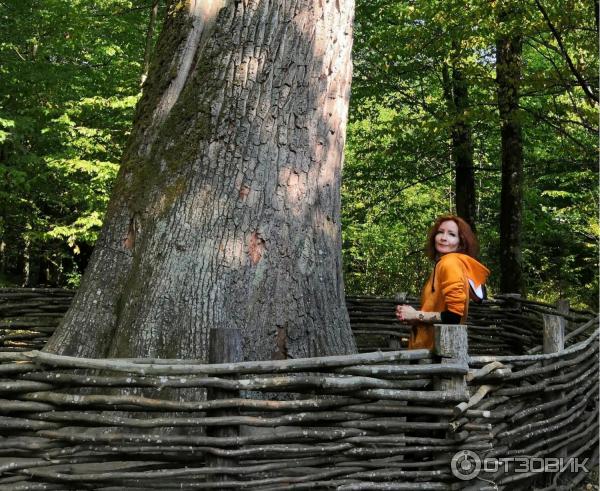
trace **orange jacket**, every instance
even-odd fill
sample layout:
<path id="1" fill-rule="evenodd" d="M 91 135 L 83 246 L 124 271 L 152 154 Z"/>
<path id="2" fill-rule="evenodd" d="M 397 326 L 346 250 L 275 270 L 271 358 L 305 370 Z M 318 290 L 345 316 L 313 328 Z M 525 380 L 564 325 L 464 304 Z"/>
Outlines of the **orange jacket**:
<path id="1" fill-rule="evenodd" d="M 470 290 L 477 291 L 484 285 L 490 271 L 475 259 L 467 255 L 459 253 L 449 253 L 442 256 L 436 263 L 432 272 L 423 289 L 421 297 L 421 310 L 425 312 L 441 312 L 448 311 L 461 316 L 461 323 L 465 323 L 468 313 Z M 432 324 L 418 324 L 413 327 L 408 346 L 409 349 L 434 349 L 434 330 Z"/>

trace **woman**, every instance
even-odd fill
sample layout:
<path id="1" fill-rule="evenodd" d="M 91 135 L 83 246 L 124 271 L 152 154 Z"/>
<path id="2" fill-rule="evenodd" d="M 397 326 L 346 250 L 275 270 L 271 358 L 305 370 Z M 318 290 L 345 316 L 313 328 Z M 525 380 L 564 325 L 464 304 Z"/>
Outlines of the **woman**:
<path id="1" fill-rule="evenodd" d="M 413 327 L 408 346 L 409 349 L 434 349 L 434 323 L 451 324 L 465 323 L 467 317 L 469 297 L 480 302 L 485 296 L 485 283 L 490 271 L 474 258 L 478 252 L 478 242 L 469 225 L 462 219 L 453 215 L 446 215 L 438 218 L 429 232 L 427 246 L 427 255 L 435 261 L 435 266 L 423 289 L 421 297 L 421 310 L 416 310 L 408 305 L 397 305 L 396 316 L 400 321 L 410 323 Z"/>

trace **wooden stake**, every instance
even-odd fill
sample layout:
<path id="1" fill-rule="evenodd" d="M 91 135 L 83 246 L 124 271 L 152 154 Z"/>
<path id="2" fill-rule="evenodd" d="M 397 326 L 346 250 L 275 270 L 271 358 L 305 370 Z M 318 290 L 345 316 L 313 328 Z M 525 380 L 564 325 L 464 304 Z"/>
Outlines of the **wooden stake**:
<path id="1" fill-rule="evenodd" d="M 234 363 L 242 361 L 242 337 L 240 329 L 211 329 L 210 336 L 209 363 L 213 364 L 220 363 Z M 217 426 L 206 428 L 206 435 L 216 437 L 239 437 L 239 426 Z M 206 457 L 208 466 L 219 468 L 230 468 L 237 466 L 237 461 L 233 458 L 211 455 Z M 216 388 L 209 388 L 207 392 L 208 399 L 227 399 L 239 397 L 239 391 L 235 391 Z M 239 416 L 239 409 L 222 409 L 209 412 L 209 416 L 217 417 L 230 416 Z M 217 473 L 213 475 L 207 474 L 207 480 L 219 482 L 229 481 L 233 476 L 225 473 Z M 234 489 L 225 487 L 224 489 Z"/>
<path id="2" fill-rule="evenodd" d="M 564 344 L 566 321 L 564 317 L 553 315 L 543 314 L 544 329 L 543 330 L 543 352 L 546 354 L 564 351 Z M 565 394 L 564 390 L 557 393 L 550 393 L 545 395 L 544 399 L 548 402 L 554 399 L 562 399 Z M 567 408 L 563 405 L 545 414 L 549 418 L 558 413 L 563 413 Z M 559 311 L 568 312 L 569 306 L 568 301 L 559 301 Z M 556 458 L 566 458 L 567 454 L 567 450 L 564 446 L 556 452 Z M 553 475 L 549 474 L 546 477 L 546 483 L 551 484 Z M 546 365 L 552 362 L 546 361 L 542 363 Z M 557 373 L 562 374 L 562 370 Z"/>

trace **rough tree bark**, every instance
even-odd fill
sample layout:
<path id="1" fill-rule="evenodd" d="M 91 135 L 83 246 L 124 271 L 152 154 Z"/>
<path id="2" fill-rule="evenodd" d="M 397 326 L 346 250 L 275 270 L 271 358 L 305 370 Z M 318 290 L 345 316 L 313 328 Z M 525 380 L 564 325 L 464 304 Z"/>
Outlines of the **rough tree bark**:
<path id="1" fill-rule="evenodd" d="M 246 359 L 292 358 L 355 352 L 345 305 L 341 268 L 340 207 L 340 179 L 351 74 L 352 2 L 300 0 L 290 2 L 206 0 L 172 1 L 158 44 L 101 234 L 71 309 L 47 346 L 47 351 L 82 356 L 207 358 L 210 328 L 238 328 L 244 333 L 243 352 Z"/>
<path id="2" fill-rule="evenodd" d="M 500 226 L 500 260 L 501 270 L 500 287 L 502 292 L 523 293 L 523 286 L 521 248 L 523 176 L 523 152 L 522 129 L 519 117 L 519 93 L 521 74 L 522 37 L 519 31 L 518 14 L 513 10 L 500 8 L 498 19 L 502 33 L 497 39 L 496 68 L 497 96 L 501 129 L 501 149 L 502 171 Z"/>

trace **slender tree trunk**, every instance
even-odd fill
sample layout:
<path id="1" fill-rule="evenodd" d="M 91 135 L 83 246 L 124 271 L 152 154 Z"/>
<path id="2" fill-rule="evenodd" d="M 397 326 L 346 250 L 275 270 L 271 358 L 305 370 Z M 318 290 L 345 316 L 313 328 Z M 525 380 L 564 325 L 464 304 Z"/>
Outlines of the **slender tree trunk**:
<path id="1" fill-rule="evenodd" d="M 502 177 L 500 224 L 500 259 L 501 273 L 500 286 L 502 292 L 523 293 L 523 285 L 521 249 L 523 169 L 523 151 L 522 130 L 518 112 L 521 69 L 522 37 L 515 26 L 519 23 L 505 11 L 499 14 L 500 26 L 503 31 L 497 41 L 496 69 L 497 93 L 501 132 L 501 145 Z"/>
<path id="2" fill-rule="evenodd" d="M 24 237 L 23 257 L 22 280 L 22 287 L 34 287 L 38 285 L 40 280 L 40 271 L 41 261 L 39 248 L 34 240 L 32 240 L 26 233 Z M 31 230 L 31 226 L 27 226 L 27 230 Z"/>
<path id="3" fill-rule="evenodd" d="M 461 70 L 454 68 L 453 73 L 454 101 L 458 117 L 453 130 L 453 151 L 456 170 L 455 177 L 456 206 L 457 214 L 468 222 L 475 231 L 476 225 L 476 194 L 473 161 L 473 149 L 470 125 L 468 121 L 467 111 L 469 107 L 468 96 L 468 87 Z"/>
<path id="4" fill-rule="evenodd" d="M 452 121 L 451 135 L 452 139 L 452 156 L 455 168 L 455 190 L 456 214 L 468 222 L 475 231 L 476 225 L 476 194 L 473 161 L 473 149 L 471 129 L 468 117 L 469 103 L 468 84 L 460 67 L 460 63 L 458 59 L 460 47 L 458 42 L 453 41 L 452 46 L 453 57 L 451 71 L 445 65 L 443 69 L 444 94 Z"/>
<path id="5" fill-rule="evenodd" d="M 598 95 L 585 79 L 582 73 L 577 67 L 569 54 L 562 38 L 562 36 L 553 23 L 546 9 L 540 0 L 535 0 L 535 2 L 557 44 L 560 52 L 571 73 L 576 79 L 587 98 L 588 103 L 592 106 L 595 106 L 599 101 Z"/>
<path id="6" fill-rule="evenodd" d="M 355 350 L 345 306 L 341 271 L 340 179 L 351 74 L 352 2 L 283 2 L 200 0 L 171 5 L 137 112 L 132 135 L 124 156 L 103 229 L 72 306 L 46 350 L 82 356 L 207 358 L 210 328 L 241 329 L 244 356 L 247 360 L 349 353 Z"/>
<path id="7" fill-rule="evenodd" d="M 150 16 L 147 30 L 146 35 L 146 40 L 144 52 L 143 67 L 141 78 L 141 82 L 143 85 L 147 78 L 150 65 L 150 61 L 152 53 L 153 41 L 155 29 L 155 25 L 158 13 L 159 0 L 153 0 L 152 6 L 150 12 Z"/>
<path id="8" fill-rule="evenodd" d="M 6 249 L 6 244 L 3 239 L 0 239 L 0 275 L 3 276 L 6 274 L 7 252 Z"/>

